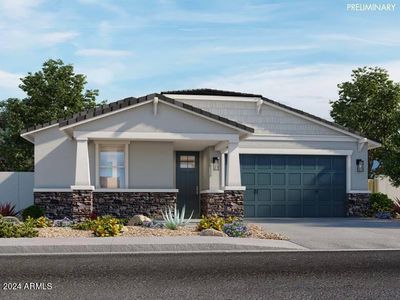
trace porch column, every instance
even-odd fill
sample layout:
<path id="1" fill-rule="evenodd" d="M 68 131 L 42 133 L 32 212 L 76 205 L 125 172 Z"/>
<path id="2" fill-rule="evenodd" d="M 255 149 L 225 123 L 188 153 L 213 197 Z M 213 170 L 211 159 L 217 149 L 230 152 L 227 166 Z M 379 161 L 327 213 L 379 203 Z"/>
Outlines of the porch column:
<path id="1" fill-rule="evenodd" d="M 239 153 L 238 142 L 229 142 L 228 147 L 228 151 L 227 158 L 228 162 L 227 167 L 226 186 L 231 187 L 240 187 L 241 185 L 240 168 Z"/>
<path id="2" fill-rule="evenodd" d="M 89 163 L 88 144 L 88 138 L 76 138 L 77 145 L 76 152 L 76 159 L 75 180 L 75 184 L 70 188 L 73 190 L 93 190 L 94 186 L 91 186 L 90 177 Z"/>

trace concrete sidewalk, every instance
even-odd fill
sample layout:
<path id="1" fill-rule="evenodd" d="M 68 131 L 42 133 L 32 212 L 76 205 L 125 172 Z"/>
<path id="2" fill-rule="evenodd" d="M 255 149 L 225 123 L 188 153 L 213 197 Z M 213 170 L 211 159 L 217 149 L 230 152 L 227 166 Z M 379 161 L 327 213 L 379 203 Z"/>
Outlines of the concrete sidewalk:
<path id="1" fill-rule="evenodd" d="M 78 253 L 144 253 L 167 252 L 202 252 L 225 251 L 252 251 L 275 250 L 306 250 L 308 249 L 288 241 L 276 240 L 268 240 L 244 238 L 204 237 L 192 237 L 180 236 L 178 237 L 121 237 L 99 238 L 8 238 L 0 239 L 0 254 L 27 254 Z"/>

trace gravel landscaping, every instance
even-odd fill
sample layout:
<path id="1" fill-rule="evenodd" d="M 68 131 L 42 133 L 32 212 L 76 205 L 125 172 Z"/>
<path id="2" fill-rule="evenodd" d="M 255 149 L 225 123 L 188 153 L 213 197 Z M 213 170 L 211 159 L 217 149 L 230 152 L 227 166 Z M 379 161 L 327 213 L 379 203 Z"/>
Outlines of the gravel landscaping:
<path id="1" fill-rule="evenodd" d="M 121 237 L 149 237 L 160 236 L 158 237 L 167 236 L 197 236 L 201 233 L 196 230 L 196 226 L 190 226 L 183 227 L 176 230 L 172 230 L 163 228 L 150 228 L 139 226 L 124 226 Z M 46 238 L 78 237 L 94 237 L 91 230 L 78 230 L 67 227 L 48 227 L 44 228 L 38 228 L 39 233 L 39 237 Z M 249 232 L 246 237 L 251 238 L 264 239 L 287 240 L 287 238 L 279 234 L 268 232 L 259 226 L 252 224 L 247 224 Z"/>

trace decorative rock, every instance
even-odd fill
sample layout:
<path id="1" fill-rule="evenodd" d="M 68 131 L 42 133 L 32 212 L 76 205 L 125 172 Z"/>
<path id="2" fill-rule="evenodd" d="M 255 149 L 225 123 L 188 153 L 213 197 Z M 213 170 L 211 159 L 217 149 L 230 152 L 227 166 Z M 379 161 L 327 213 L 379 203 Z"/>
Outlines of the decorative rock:
<path id="1" fill-rule="evenodd" d="M 22 223 L 17 217 L 11 216 L 5 216 L 1 218 L 3 219 L 2 220 L 7 222 L 16 224 L 20 224 Z"/>
<path id="2" fill-rule="evenodd" d="M 141 225 L 145 222 L 151 222 L 153 221 L 149 218 L 143 215 L 135 215 L 129 220 L 128 225 L 129 226 L 134 226 Z"/>
<path id="3" fill-rule="evenodd" d="M 208 236 L 223 237 L 227 237 L 227 235 L 223 232 L 213 229 L 205 229 L 200 232 L 200 236 Z"/>

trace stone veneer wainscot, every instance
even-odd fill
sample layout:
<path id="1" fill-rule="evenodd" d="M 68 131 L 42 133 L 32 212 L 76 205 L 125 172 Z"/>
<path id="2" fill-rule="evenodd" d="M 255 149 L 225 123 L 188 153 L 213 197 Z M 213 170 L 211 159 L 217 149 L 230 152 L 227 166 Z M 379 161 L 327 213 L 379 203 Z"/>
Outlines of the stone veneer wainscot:
<path id="1" fill-rule="evenodd" d="M 175 205 L 177 197 L 177 193 L 173 192 L 104 192 L 82 191 L 73 191 L 69 192 L 34 192 L 34 203 L 43 209 L 48 217 L 52 219 L 58 219 L 66 217 L 74 219 L 80 219 L 88 217 L 93 212 L 99 215 L 111 215 L 122 218 L 129 218 L 136 214 L 145 214 L 157 218 L 161 218 L 161 212 L 165 207 Z"/>
<path id="2" fill-rule="evenodd" d="M 370 194 L 368 193 L 348 193 L 347 196 L 347 214 L 348 216 L 357 217 L 361 217 L 368 216 L 368 215 L 370 208 Z"/>
<path id="3" fill-rule="evenodd" d="M 244 192 L 237 190 L 228 190 L 221 193 L 202 193 L 201 196 L 200 207 L 201 215 L 208 216 L 212 215 L 216 215 L 225 217 L 230 216 L 234 216 L 242 218 L 244 217 L 244 207 L 243 202 Z"/>

